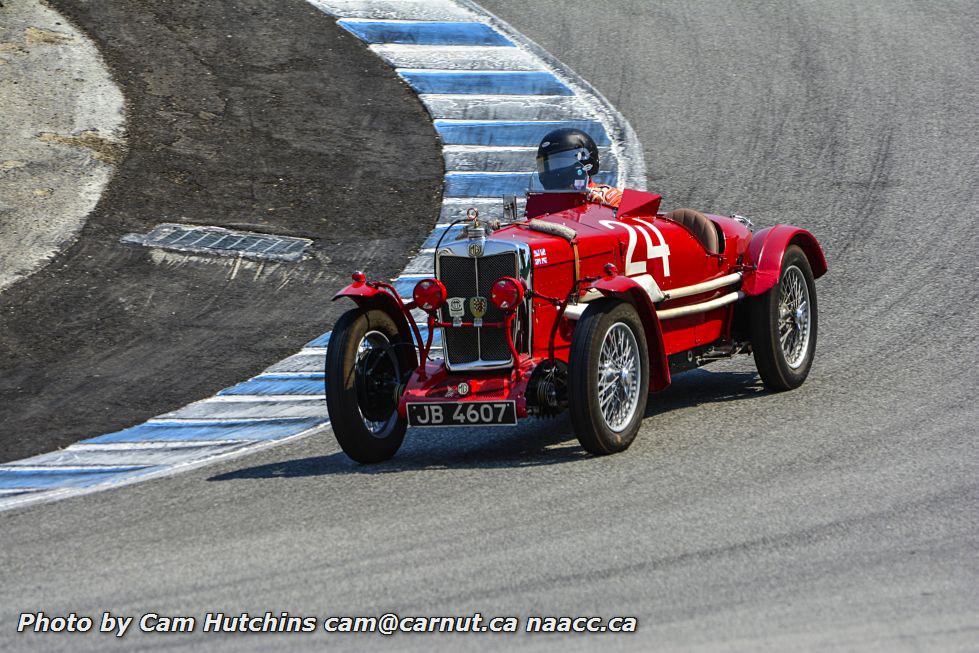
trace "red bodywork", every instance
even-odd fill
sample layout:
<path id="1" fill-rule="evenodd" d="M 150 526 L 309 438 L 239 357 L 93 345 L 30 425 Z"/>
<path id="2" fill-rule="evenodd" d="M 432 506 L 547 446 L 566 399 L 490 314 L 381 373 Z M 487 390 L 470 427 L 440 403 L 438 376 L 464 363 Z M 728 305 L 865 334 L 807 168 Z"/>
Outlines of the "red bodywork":
<path id="1" fill-rule="evenodd" d="M 778 282 L 783 253 L 793 243 L 803 250 L 817 279 L 827 271 L 821 248 L 812 234 L 800 228 L 779 225 L 753 233 L 739 219 L 709 214 L 722 244 L 718 254 L 710 253 L 690 230 L 659 211 L 660 195 L 626 189 L 618 210 L 586 202 L 582 194 L 529 194 L 526 217 L 569 227 L 577 234 L 579 297 L 584 301 L 597 294 L 617 297 L 633 303 L 644 324 L 650 363 L 650 391 L 658 391 L 670 384 L 669 357 L 716 343 L 731 343 L 736 312 L 742 300 L 693 314 L 661 320 L 657 315 L 675 308 L 705 303 L 739 291 L 746 297 L 766 292 Z M 518 241 L 527 244 L 533 253 L 532 353 L 519 355 L 511 369 L 452 373 L 441 360 L 428 361 L 414 371 L 400 399 L 399 412 L 405 417 L 407 403 L 430 401 L 481 401 L 516 400 L 518 417 L 527 417 L 527 386 L 534 368 L 551 357 L 567 363 L 576 320 L 564 312 L 570 309 L 560 301 L 568 297 L 575 282 L 575 251 L 567 239 L 535 230 L 525 223 L 507 226 L 490 234 L 489 240 Z M 424 341 L 410 316 L 413 302 L 403 303 L 387 284 L 355 282 L 336 295 L 349 297 L 360 304 L 385 308 L 396 320 L 403 335 L 415 341 L 425 361 L 433 328 Z M 739 282 L 670 300 L 669 293 L 738 273 L 743 275 Z M 458 389 L 463 381 L 472 391 L 460 397 Z M 650 293 L 649 276 L 660 293 Z M 437 326 L 431 316 L 429 326 Z"/>

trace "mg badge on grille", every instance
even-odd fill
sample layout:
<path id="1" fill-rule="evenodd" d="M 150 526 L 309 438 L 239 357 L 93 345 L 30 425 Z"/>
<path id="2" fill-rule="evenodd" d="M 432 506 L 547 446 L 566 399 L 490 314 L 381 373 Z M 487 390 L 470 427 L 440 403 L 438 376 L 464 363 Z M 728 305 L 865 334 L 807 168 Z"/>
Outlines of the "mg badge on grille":
<path id="1" fill-rule="evenodd" d="M 482 319 L 486 312 L 488 307 L 487 301 L 485 297 L 477 296 L 469 299 L 469 308 L 474 317 L 473 324 L 476 327 L 482 327 Z"/>
<path id="2" fill-rule="evenodd" d="M 484 250 L 482 242 L 473 242 L 468 245 L 468 253 L 470 257 L 482 257 Z"/>

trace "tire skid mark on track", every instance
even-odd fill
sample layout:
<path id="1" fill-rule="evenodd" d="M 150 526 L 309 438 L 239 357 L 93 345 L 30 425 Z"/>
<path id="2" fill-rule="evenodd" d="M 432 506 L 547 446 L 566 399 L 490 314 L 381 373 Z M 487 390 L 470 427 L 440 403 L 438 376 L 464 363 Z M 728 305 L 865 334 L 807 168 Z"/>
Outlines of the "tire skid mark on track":
<path id="1" fill-rule="evenodd" d="M 631 126 L 593 87 L 528 39 L 469 0 L 392 1 L 388 0 L 306 0 L 337 19 L 339 25 L 362 40 L 413 88 L 430 114 L 445 148 L 446 175 L 443 201 L 435 227 L 420 253 L 392 283 L 402 296 L 410 296 L 414 283 L 432 274 L 432 248 L 453 221 L 474 205 L 485 218 L 502 218 L 502 194 L 523 194 L 534 170 L 534 153 L 541 136 L 558 126 L 587 129 L 603 149 L 603 182 L 645 189 L 645 170 L 641 148 Z M 323 359 L 330 335 L 329 331 L 257 375 L 207 398 L 126 429 L 75 443 L 64 449 L 0 466 L 0 511 L 38 502 L 54 500 L 167 475 L 322 432 L 330 425 L 323 396 Z M 435 353 L 440 349 L 440 338 L 434 334 Z"/>

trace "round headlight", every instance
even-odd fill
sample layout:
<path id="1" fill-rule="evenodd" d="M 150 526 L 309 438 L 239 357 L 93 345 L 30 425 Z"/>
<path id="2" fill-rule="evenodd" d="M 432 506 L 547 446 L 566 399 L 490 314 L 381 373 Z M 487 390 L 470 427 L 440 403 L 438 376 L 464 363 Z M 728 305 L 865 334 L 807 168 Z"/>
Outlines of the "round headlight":
<path id="1" fill-rule="evenodd" d="M 447 292 L 443 284 L 437 279 L 431 278 L 419 281 L 416 285 L 413 291 L 413 298 L 417 306 L 423 310 L 428 312 L 432 312 L 438 309 L 445 301 Z"/>
<path id="2" fill-rule="evenodd" d="M 510 312 L 516 309 L 522 301 L 524 296 L 524 287 L 517 279 L 510 277 L 504 277 L 499 279 L 492 285 L 490 293 L 490 301 L 502 311 L 506 312 Z"/>

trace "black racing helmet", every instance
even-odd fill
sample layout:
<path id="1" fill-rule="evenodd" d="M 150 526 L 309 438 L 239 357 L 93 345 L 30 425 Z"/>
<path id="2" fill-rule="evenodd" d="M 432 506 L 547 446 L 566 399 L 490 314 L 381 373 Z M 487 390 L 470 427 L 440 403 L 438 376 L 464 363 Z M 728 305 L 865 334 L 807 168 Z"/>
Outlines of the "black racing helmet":
<path id="1" fill-rule="evenodd" d="M 580 190 L 587 187 L 589 178 L 597 174 L 599 170 L 599 151 L 593 139 L 583 131 L 571 128 L 560 128 L 552 131 L 545 135 L 539 146 L 536 159 L 539 178 L 543 187 L 548 190 Z"/>

